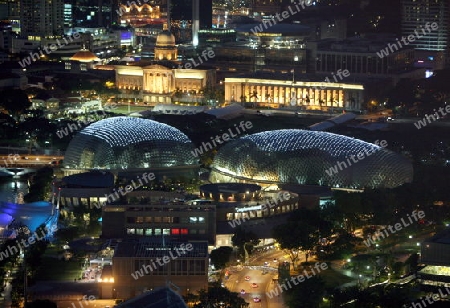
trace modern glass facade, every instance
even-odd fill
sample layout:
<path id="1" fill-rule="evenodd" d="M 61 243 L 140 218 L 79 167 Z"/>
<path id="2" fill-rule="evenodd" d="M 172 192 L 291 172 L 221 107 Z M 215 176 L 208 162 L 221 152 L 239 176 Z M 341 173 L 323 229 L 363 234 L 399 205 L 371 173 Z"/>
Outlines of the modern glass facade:
<path id="1" fill-rule="evenodd" d="M 192 154 L 194 146 L 187 136 L 177 129 L 168 125 L 147 119 L 124 117 L 115 117 L 102 120 L 88 126 L 75 136 L 69 145 L 65 155 L 64 164 L 65 168 L 82 169 L 119 169 L 161 168 L 197 165 L 197 160 Z"/>
<path id="2" fill-rule="evenodd" d="M 214 160 L 210 177 L 211 182 L 241 182 L 263 184 L 283 183 L 317 185 L 348 189 L 358 189 L 384 187 L 391 188 L 412 181 L 413 171 L 412 164 L 400 155 L 373 144 L 348 137 L 330 133 L 291 129 L 262 132 L 244 137 L 228 143 L 220 149 Z"/>
<path id="3" fill-rule="evenodd" d="M 412 34 L 416 40 L 411 44 L 416 50 L 444 51 L 448 46 L 448 30 L 450 5 L 448 0 L 402 0 L 402 34 L 405 38 Z M 438 25 L 437 29 L 432 31 L 425 28 L 434 22 Z"/>

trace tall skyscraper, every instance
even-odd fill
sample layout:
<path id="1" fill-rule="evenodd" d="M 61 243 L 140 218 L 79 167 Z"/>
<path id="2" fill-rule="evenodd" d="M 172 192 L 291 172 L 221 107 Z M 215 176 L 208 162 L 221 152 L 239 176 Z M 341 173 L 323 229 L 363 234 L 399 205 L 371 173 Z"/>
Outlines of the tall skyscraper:
<path id="1" fill-rule="evenodd" d="M 402 0 L 402 36 L 407 37 L 414 34 L 415 40 L 412 44 L 409 44 L 419 50 L 438 51 L 442 51 L 446 50 L 449 44 L 449 32 L 450 12 L 449 8 L 450 4 L 450 0 Z M 429 31 L 426 27 L 433 22 L 437 23 L 438 27 L 436 30 Z"/>
<path id="2" fill-rule="evenodd" d="M 20 0 L 20 16 L 21 34 L 24 36 L 39 38 L 44 38 L 61 37 L 64 33 L 64 5 L 63 0 Z"/>
<path id="3" fill-rule="evenodd" d="M 199 5 L 200 0 L 192 0 L 192 42 L 193 46 L 197 46 L 199 42 L 198 34 L 200 26 L 200 16 L 199 9 L 200 3 Z"/>
<path id="4" fill-rule="evenodd" d="M 65 0 L 66 4 L 72 4 L 73 26 L 90 27 L 110 27 L 112 23 L 117 21 L 118 17 L 116 12 L 119 7 L 118 0 Z M 129 3 L 137 3 L 137 1 L 129 1 Z M 125 2 L 126 7 L 131 6 Z"/>
<path id="5" fill-rule="evenodd" d="M 192 20 L 193 6 L 197 0 L 172 0 L 172 5 L 171 16 L 172 20 Z M 212 26 L 212 0 L 198 0 L 199 4 L 199 29 L 210 29 Z"/>

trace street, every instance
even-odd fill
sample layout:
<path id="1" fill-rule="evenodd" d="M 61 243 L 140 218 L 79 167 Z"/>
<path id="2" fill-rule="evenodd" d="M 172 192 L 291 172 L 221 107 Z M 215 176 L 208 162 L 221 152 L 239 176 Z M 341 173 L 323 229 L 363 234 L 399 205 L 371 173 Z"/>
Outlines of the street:
<path id="1" fill-rule="evenodd" d="M 251 258 L 250 257 L 249 265 L 233 267 L 229 270 L 231 274 L 224 282 L 225 286 L 231 291 L 239 293 L 243 290 L 245 290 L 245 294 L 239 295 L 244 298 L 246 302 L 250 303 L 250 308 L 283 308 L 284 306 L 282 296 L 274 296 L 273 298 L 269 298 L 265 293 L 278 287 L 277 283 L 273 282 L 273 280 L 278 274 L 278 262 L 288 261 L 290 261 L 289 257 L 283 252 L 278 250 L 272 250 Z M 255 297 L 261 298 L 261 302 L 253 302 Z M 265 270 L 264 262 L 269 262 L 268 266 Z M 250 277 L 249 281 L 244 280 L 246 276 Z M 251 285 L 256 282 L 257 288 Z M 275 257 L 279 261 L 277 262 L 273 261 Z"/>

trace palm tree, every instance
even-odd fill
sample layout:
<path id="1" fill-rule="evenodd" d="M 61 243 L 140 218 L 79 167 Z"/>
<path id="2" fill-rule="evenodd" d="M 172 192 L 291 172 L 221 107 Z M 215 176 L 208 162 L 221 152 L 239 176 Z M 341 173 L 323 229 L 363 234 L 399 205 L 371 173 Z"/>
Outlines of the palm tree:
<path id="1" fill-rule="evenodd" d="M 255 89 L 250 96 L 250 100 L 252 98 L 254 98 L 254 101 L 252 105 L 253 108 L 256 107 L 257 100 L 258 98 L 257 92 Z"/>

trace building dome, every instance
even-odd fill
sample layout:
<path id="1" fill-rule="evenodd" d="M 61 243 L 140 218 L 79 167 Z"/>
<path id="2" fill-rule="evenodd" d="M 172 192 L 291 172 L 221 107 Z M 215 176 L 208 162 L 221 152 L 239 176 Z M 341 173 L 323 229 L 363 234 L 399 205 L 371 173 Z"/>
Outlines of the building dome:
<path id="1" fill-rule="evenodd" d="M 191 152 L 194 150 L 194 146 L 187 136 L 177 129 L 171 126 L 151 120 L 121 116 L 98 121 L 81 130 L 71 141 L 67 149 L 64 161 L 64 167 L 74 169 L 108 169 L 112 170 L 137 169 L 155 169 L 188 166 L 197 166 L 198 162 Z"/>
<path id="2" fill-rule="evenodd" d="M 296 184 L 328 186 L 338 188 L 358 189 L 383 187 L 392 188 L 412 181 L 413 171 L 412 164 L 400 155 L 376 145 L 341 135 L 324 132 L 290 129 L 263 132 L 243 137 L 228 143 L 221 148 L 214 159 L 210 180 L 214 182 L 241 182 L 263 184 Z M 363 153 L 361 158 L 356 157 L 359 153 Z"/>
<path id="3" fill-rule="evenodd" d="M 163 29 L 163 31 L 159 33 L 156 39 L 156 47 L 162 48 L 166 47 L 171 48 L 175 47 L 175 38 L 173 34 L 168 30 L 167 24 L 164 24 Z"/>
<path id="4" fill-rule="evenodd" d="M 100 61 L 100 59 L 93 53 L 87 49 L 83 47 L 82 49 L 73 55 L 73 56 L 69 59 L 73 61 L 86 62 Z"/>
<path id="5" fill-rule="evenodd" d="M 155 60 L 166 60 L 173 61 L 177 60 L 177 48 L 175 42 L 175 38 L 169 30 L 167 24 L 164 24 L 162 32 L 157 36 L 156 43 L 154 50 L 155 56 Z"/>

